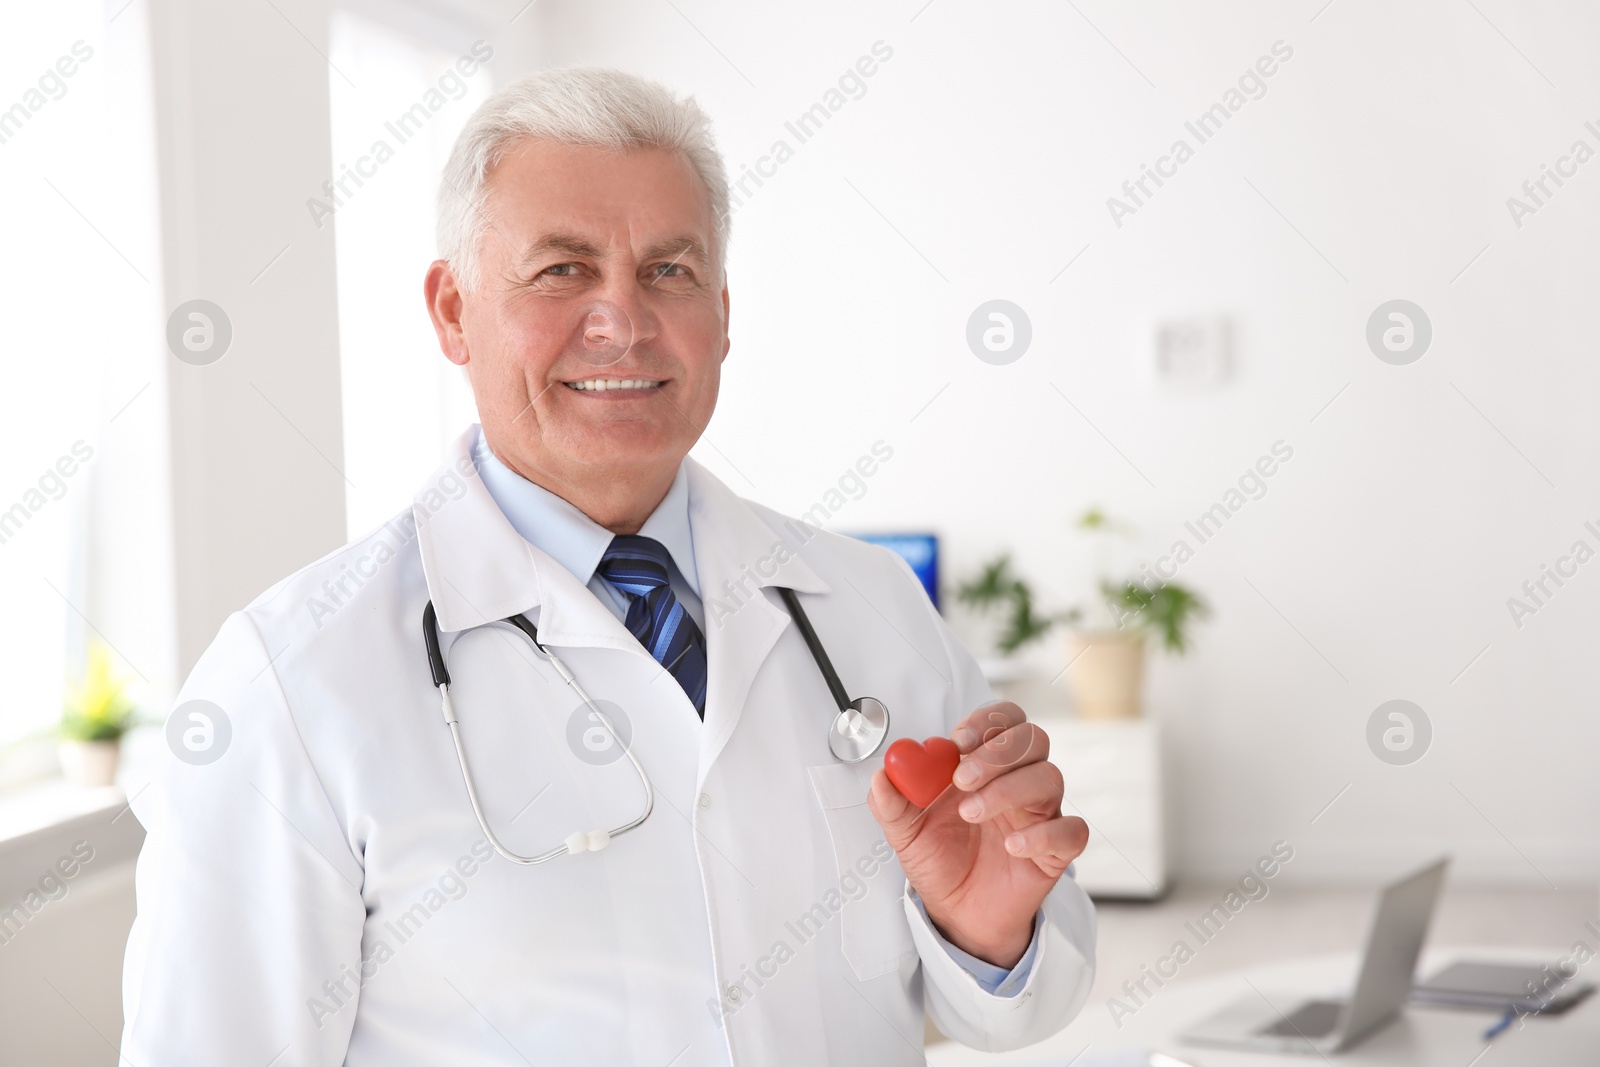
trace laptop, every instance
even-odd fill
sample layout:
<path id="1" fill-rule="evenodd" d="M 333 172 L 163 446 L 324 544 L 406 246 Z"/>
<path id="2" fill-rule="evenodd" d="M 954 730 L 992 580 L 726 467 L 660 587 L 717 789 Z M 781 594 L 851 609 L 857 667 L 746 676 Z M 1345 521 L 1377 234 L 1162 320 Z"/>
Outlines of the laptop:
<path id="1" fill-rule="evenodd" d="M 1275 995 L 1269 990 L 1249 994 L 1178 1036 L 1184 1043 L 1242 1050 L 1321 1054 L 1346 1050 L 1397 1016 L 1409 997 L 1416 967 L 1450 858 L 1444 857 L 1384 888 L 1369 928 L 1358 977 L 1348 1000 L 1310 999 L 1293 995 Z"/>

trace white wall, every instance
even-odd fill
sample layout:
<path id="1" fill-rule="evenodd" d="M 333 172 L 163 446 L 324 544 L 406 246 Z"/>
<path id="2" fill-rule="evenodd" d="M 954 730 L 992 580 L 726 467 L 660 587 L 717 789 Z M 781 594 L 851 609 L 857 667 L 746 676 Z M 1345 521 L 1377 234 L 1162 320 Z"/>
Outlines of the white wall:
<path id="1" fill-rule="evenodd" d="M 222 620 L 277 580 L 341 544 L 345 530 L 332 230 L 315 228 L 304 204 L 331 172 L 326 51 L 328 6 L 321 0 L 244 7 L 191 0 L 151 0 L 149 5 L 164 259 L 161 274 L 166 313 L 197 297 L 218 304 L 232 326 L 231 346 L 208 366 L 167 360 L 179 664 L 183 675 L 210 642 Z"/>
<path id="2" fill-rule="evenodd" d="M 1600 615 L 1600 563 L 1589 565 L 1519 630 L 1505 601 L 1578 538 L 1600 509 L 1590 474 L 1595 447 L 1592 303 L 1600 161 L 1590 163 L 1535 216 L 1515 227 L 1504 201 L 1567 149 L 1600 110 L 1594 55 L 1600 12 L 1579 2 L 1388 5 L 1371 0 L 1215 5 L 826 3 L 780 9 L 724 2 L 540 3 L 549 62 L 607 63 L 660 78 L 710 108 L 734 174 L 763 154 L 878 39 L 894 56 L 736 215 L 732 258 L 732 347 L 719 412 L 697 454 L 743 493 L 791 511 L 806 509 L 879 437 L 896 453 L 835 525 L 938 528 L 955 574 L 1008 547 L 1057 606 L 1082 592 L 1090 560 L 1067 523 L 1092 502 L 1133 519 L 1144 535 L 1135 558 L 1154 559 L 1279 439 L 1295 456 L 1181 572 L 1216 608 L 1192 658 L 1155 664 L 1151 705 L 1171 730 L 1180 868 L 1226 877 L 1282 837 L 1299 849 L 1292 876 L 1367 879 L 1448 848 L 1463 879 L 1560 884 L 1598 876 L 1594 625 Z M 1221 390 L 1172 394 L 1151 382 L 1149 340 L 1157 316 L 1226 313 L 1236 326 L 1236 379 Z M 1281 39 L 1294 55 L 1144 208 L 1116 228 L 1105 203 Z M 1377 704 L 1400 696 L 1422 705 L 1437 731 L 1431 751 L 1413 766 L 1384 765 L 1366 748 L 1364 725 Z M 981 364 L 963 342 L 968 313 L 995 296 L 1022 304 L 1034 323 L 1033 349 L 1010 367 Z M 1431 351 L 1410 367 L 1380 363 L 1363 341 L 1368 314 L 1393 297 L 1420 303 L 1435 326 Z"/>

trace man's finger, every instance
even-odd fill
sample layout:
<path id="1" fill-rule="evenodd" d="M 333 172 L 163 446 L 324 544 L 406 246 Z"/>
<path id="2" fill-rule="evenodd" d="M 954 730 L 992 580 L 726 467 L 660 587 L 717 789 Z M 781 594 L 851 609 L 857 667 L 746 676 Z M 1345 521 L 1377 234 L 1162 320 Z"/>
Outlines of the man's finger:
<path id="1" fill-rule="evenodd" d="M 1075 816 L 1065 816 L 1033 824 L 1009 834 L 1004 841 L 1007 852 L 1015 857 L 1032 859 L 1049 873 L 1057 875 L 1082 853 L 1088 842 L 1089 830 L 1085 820 Z"/>
<path id="2" fill-rule="evenodd" d="M 1011 770 L 1044 760 L 1049 754 L 1049 736 L 1036 723 L 1024 722 L 994 736 L 962 759 L 955 772 L 954 783 L 958 789 L 969 792 L 976 790 Z"/>
<path id="3" fill-rule="evenodd" d="M 1018 811 L 1049 817 L 1059 817 L 1063 791 L 1063 778 L 1055 764 L 1041 760 L 1010 771 L 974 793 L 962 798 L 957 811 L 965 821 L 977 823 L 990 820 L 1004 813 Z"/>
<path id="4" fill-rule="evenodd" d="M 957 724 L 950 736 L 962 754 L 969 753 L 998 734 L 1026 721 L 1026 715 L 1016 704 L 1009 702 L 996 702 L 976 709 Z"/>

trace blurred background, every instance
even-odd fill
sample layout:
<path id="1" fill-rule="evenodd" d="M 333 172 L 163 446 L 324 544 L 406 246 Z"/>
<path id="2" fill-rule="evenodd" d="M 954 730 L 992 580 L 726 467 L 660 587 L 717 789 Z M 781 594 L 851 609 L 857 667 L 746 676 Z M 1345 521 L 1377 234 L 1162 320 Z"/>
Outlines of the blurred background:
<path id="1" fill-rule="evenodd" d="M 285 575 L 400 511 L 474 412 L 463 378 L 440 355 L 421 300 L 439 170 L 462 121 L 495 88 L 549 65 L 615 65 L 693 95 L 712 116 L 734 187 L 730 352 L 717 414 L 693 455 L 741 494 L 844 533 L 886 535 L 936 568 L 939 606 L 1003 692 L 1061 725 L 1068 796 L 1104 841 L 1080 865 L 1102 904 L 1102 977 L 1121 983 L 1177 923 L 1159 908 L 1207 900 L 1282 840 L 1295 850 L 1274 884 L 1311 894 L 1195 966 L 1246 963 L 1291 928 L 1326 950 L 1353 944 L 1371 886 L 1442 852 L 1454 857 L 1440 931 L 1468 940 L 1570 947 L 1596 909 L 1600 548 L 1594 319 L 1600 210 L 1600 9 L 1578 0 L 1308 0 L 1292 3 L 734 3 L 729 0 L 62 0 L 6 4 L 0 50 L 0 195 L 4 195 L 6 323 L 0 427 L 0 629 L 0 907 L 10 907 L 80 838 L 97 850 L 59 900 L 0 934 L 0 1013 L 26 1016 L 27 1063 L 112 1062 L 137 828 L 125 805 L 182 677 L 228 615 Z M 1128 664 L 1101 588 L 1125 606 L 1142 591 L 1193 594 L 1209 611 L 1177 614 L 1185 654 L 1169 652 L 1158 618 Z"/>

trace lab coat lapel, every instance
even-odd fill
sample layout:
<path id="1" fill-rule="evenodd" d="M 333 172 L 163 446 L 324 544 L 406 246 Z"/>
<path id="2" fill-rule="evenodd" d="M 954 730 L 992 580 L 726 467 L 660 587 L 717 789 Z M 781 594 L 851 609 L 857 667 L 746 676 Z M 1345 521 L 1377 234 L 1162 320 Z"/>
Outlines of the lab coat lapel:
<path id="1" fill-rule="evenodd" d="M 747 696 L 755 676 L 790 620 L 787 612 L 764 587 L 786 587 L 809 593 L 826 593 L 830 589 L 795 552 L 794 538 L 784 538 L 720 481 L 691 459 L 688 464 L 691 527 L 705 621 L 708 664 L 707 700 L 697 779 L 698 788 L 742 719 Z"/>

